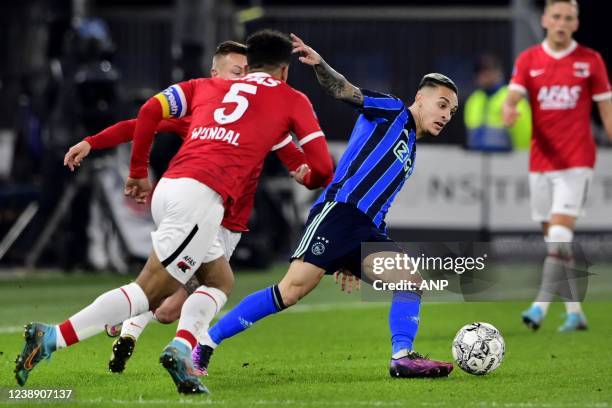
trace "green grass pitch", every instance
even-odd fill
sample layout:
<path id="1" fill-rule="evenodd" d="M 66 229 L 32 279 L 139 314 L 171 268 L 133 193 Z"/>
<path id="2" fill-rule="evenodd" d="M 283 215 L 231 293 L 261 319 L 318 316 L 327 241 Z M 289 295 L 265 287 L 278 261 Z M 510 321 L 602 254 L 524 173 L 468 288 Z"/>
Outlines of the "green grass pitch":
<path id="1" fill-rule="evenodd" d="M 225 342 L 213 356 L 209 376 L 203 380 L 212 392 L 211 396 L 179 396 L 170 378 L 158 362 L 159 352 L 174 334 L 175 325 L 150 324 L 138 343 L 123 375 L 109 374 L 107 366 L 112 340 L 103 334 L 54 354 L 50 362 L 41 363 L 30 375 L 27 389 L 71 389 L 75 392 L 69 406 L 187 406 L 198 405 L 252 407 L 281 406 L 316 407 L 420 407 L 558 407 L 606 407 L 612 404 L 612 376 L 609 371 L 612 361 L 612 301 L 596 300 L 584 304 L 591 328 L 588 332 L 556 334 L 563 306 L 554 304 L 545 323 L 538 333 L 528 332 L 520 322 L 520 314 L 528 302 L 468 303 L 424 303 L 415 349 L 433 358 L 451 360 L 450 343 L 457 330 L 464 324 L 474 321 L 490 322 L 500 329 L 506 341 L 506 357 L 499 369 L 490 375 L 479 377 L 469 375 L 456 368 L 447 379 L 392 379 L 387 370 L 390 348 L 387 324 L 388 304 L 361 301 L 359 294 L 342 294 L 331 278 L 326 277 L 320 286 L 296 308 L 265 319 L 246 332 Z M 18 388 L 13 377 L 14 360 L 22 345 L 22 325 L 32 320 L 57 323 L 80 309 L 104 291 L 127 282 L 126 278 L 103 275 L 39 275 L 23 278 L 0 278 L 0 405 L 29 406 L 36 401 L 11 402 L 7 397 L 9 390 Z M 236 289 L 227 306 L 233 305 L 248 293 L 275 282 L 284 270 L 279 266 L 266 273 L 238 273 Z"/>

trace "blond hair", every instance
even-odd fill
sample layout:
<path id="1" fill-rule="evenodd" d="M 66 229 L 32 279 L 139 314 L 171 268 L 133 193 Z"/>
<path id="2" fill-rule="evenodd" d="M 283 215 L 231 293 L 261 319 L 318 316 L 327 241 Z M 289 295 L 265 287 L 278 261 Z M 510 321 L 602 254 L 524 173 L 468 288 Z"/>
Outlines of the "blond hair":
<path id="1" fill-rule="evenodd" d="M 576 7 L 577 11 L 579 11 L 579 5 L 577 0 L 546 0 L 546 4 L 545 7 L 547 8 L 557 3 L 566 3 L 568 4 Z"/>

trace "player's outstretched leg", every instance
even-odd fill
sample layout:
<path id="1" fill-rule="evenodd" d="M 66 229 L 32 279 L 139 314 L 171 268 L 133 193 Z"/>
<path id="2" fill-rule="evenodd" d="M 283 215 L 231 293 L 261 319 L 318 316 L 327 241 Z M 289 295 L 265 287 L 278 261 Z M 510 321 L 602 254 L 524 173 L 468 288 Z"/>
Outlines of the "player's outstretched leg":
<path id="1" fill-rule="evenodd" d="M 389 366 L 389 374 L 395 378 L 428 378 L 445 377 L 449 375 L 453 368 L 452 363 L 431 360 L 413 350 L 413 343 L 418 329 L 421 298 L 421 294 L 416 292 L 402 291 L 396 291 L 393 295 L 389 316 L 389 324 L 390 328 L 393 354 Z"/>
<path id="2" fill-rule="evenodd" d="M 203 338 L 202 344 L 210 348 L 202 361 L 200 367 L 207 367 L 213 349 L 217 347 L 222 341 L 235 335 L 247 329 L 260 320 L 295 304 L 317 286 L 324 274 L 325 270 L 307 262 L 295 258 L 290 265 L 289 270 L 279 284 L 253 293 L 246 297 L 237 305 L 218 321 L 214 326 L 210 328 Z"/>
<path id="3" fill-rule="evenodd" d="M 139 285 L 135 283 L 131 283 L 120 288 L 114 289 L 103 294 L 87 307 L 57 326 L 33 323 L 26 326 L 25 345 L 22 352 L 17 359 L 15 371 L 18 384 L 24 385 L 29 375 L 38 362 L 49 357 L 56 350 L 67 347 L 103 331 L 105 326 L 108 322 L 115 323 L 116 319 L 129 318 L 131 313 L 141 313 L 147 309 L 149 303 L 147 296 Z"/>
<path id="4" fill-rule="evenodd" d="M 287 273 L 279 284 L 253 293 L 245 298 L 235 307 L 231 310 L 212 327 L 208 330 L 208 336 L 212 343 L 208 341 L 204 343 L 214 348 L 224 340 L 237 334 L 252 326 L 255 322 L 295 304 L 318 285 L 325 271 L 315 265 L 296 259 L 291 264 Z"/>
<path id="5" fill-rule="evenodd" d="M 192 361 L 198 375 L 203 376 L 207 376 L 209 363 L 215 348 L 225 339 L 233 336 L 247 329 L 256 322 L 270 315 L 286 309 L 281 293 L 277 285 L 264 289 L 253 293 L 244 298 L 240 303 L 231 310 L 203 335 L 202 343 L 198 343 L 193 347 L 192 356 Z"/>
<path id="6" fill-rule="evenodd" d="M 23 386 L 28 378 L 30 372 L 42 359 L 46 359 L 55 351 L 69 346 L 104 331 L 106 325 L 113 324 L 149 310 L 149 305 L 156 307 L 162 299 L 175 291 L 179 283 L 167 273 L 155 255 L 151 254 L 149 260 L 143 269 L 136 282 L 111 290 L 101 295 L 89 305 L 62 323 L 56 326 L 46 325 L 38 323 L 26 326 L 26 341 L 22 353 L 17 357 L 15 370 L 17 382 Z"/>

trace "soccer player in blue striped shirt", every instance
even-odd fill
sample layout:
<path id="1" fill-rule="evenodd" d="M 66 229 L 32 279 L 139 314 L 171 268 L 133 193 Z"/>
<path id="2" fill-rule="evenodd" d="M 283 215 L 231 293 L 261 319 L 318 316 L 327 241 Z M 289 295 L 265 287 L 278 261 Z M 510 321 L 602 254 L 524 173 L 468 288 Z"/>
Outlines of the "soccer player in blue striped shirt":
<path id="1" fill-rule="evenodd" d="M 294 52 L 299 53 L 301 62 L 313 66 L 319 82 L 332 96 L 355 106 L 361 113 L 355 125 L 346 150 L 339 162 L 334 178 L 312 207 L 302 238 L 293 256 L 288 272 L 278 284 L 247 296 L 212 327 L 200 348 L 200 365 L 207 366 L 212 350 L 224 340 L 244 330 L 259 320 L 295 304 L 317 286 L 324 274 L 346 269 L 357 275 L 367 274 L 368 260 L 361 262 L 361 242 L 393 242 L 386 234 L 384 218 L 393 200 L 413 170 L 415 162 L 415 140 L 426 135 L 438 135 L 458 109 L 457 88 L 449 78 L 437 73 L 424 75 L 414 102 L 409 108 L 399 99 L 393 96 L 357 88 L 334 70 L 315 51 L 293 35 Z M 418 328 L 421 296 L 419 291 L 394 291 L 389 316 L 392 347 L 392 356 L 389 368 L 392 377 L 444 377 L 451 372 L 453 364 L 430 360 L 413 351 L 413 342 Z M 413 281 L 417 282 L 420 277 L 417 273 Z M 398 254 L 402 251 L 396 246 Z"/>

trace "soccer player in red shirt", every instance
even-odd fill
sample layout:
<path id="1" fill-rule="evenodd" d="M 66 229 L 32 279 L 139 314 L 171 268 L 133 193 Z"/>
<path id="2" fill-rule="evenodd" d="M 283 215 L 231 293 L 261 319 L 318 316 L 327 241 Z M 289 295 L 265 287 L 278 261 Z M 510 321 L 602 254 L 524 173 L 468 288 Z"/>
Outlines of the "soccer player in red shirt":
<path id="1" fill-rule="evenodd" d="M 210 296 L 203 299 L 209 303 L 206 316 L 208 323 L 223 306 L 234 286 L 234 278 L 229 261 L 241 237 L 242 233 L 248 231 L 247 225 L 252 211 L 261 165 L 255 171 L 243 195 L 237 200 L 232 213 L 226 211 L 218 234 L 213 245 L 203 259 L 203 263 L 190 280 L 162 303 L 154 312 L 148 311 L 116 325 L 107 327 L 107 334 L 112 337 L 120 336 L 113 344 L 109 368 L 111 372 L 122 373 L 126 363 L 133 353 L 136 341 L 153 318 L 166 325 L 179 319 L 181 308 L 187 297 L 203 284 L 209 288 L 208 292 Z M 136 121 L 133 119 L 120 122 L 88 138 L 71 147 L 65 156 L 64 163 L 73 171 L 91 151 L 110 148 L 132 140 Z M 319 157 L 307 158 L 291 139 L 287 139 L 273 149 L 296 181 L 310 189 L 318 188 L 328 183 L 333 173 L 313 176 L 307 160 L 318 161 Z M 215 52 L 210 76 L 228 79 L 237 79 L 246 74 L 246 46 L 233 41 L 225 41 L 218 46 Z M 164 119 L 160 123 L 156 131 L 174 133 L 185 139 L 190 125 L 190 116 L 179 119 Z M 312 185 L 312 180 L 324 182 Z"/>
<path id="2" fill-rule="evenodd" d="M 293 132 L 306 154 L 317 151 L 324 160 L 312 163 L 314 174 L 327 174 L 332 165 L 325 140 L 311 105 L 306 96 L 286 84 L 292 49 L 291 39 L 280 33 L 264 30 L 251 35 L 247 41 L 247 58 L 250 72 L 244 77 L 233 81 L 217 78 L 195 79 L 175 85 L 149 99 L 140 109 L 134 135 L 130 173 L 124 192 L 142 203 L 152 189 L 148 180 L 148 156 L 155 131 L 164 118 L 191 116 L 191 125 L 186 139 L 157 186 L 152 199 L 151 210 L 158 229 L 152 233 L 153 251 L 135 282 L 104 293 L 90 305 L 58 326 L 37 323 L 27 324 L 25 332 L 26 343 L 18 359 L 15 371 L 18 384 L 24 385 L 32 368 L 56 350 L 71 345 L 101 332 L 107 324 L 114 324 L 158 307 L 162 300 L 173 293 L 193 276 L 216 237 L 225 211 L 233 211 L 233 206 L 248 185 L 253 172 L 272 148 L 286 140 L 289 132 Z M 202 393 L 207 391 L 194 374 L 190 350 L 197 344 L 196 336 L 204 323 L 203 299 L 211 296 L 206 289 L 196 291 L 184 302 L 175 339 L 161 352 L 160 361 L 168 371 L 180 393 Z"/>
<path id="3" fill-rule="evenodd" d="M 564 297 L 567 314 L 566 320 L 558 330 L 562 332 L 587 329 L 587 322 L 580 303 L 576 297 L 572 271 L 574 265 L 571 245 L 576 220 L 583 212 L 589 184 L 592 180 L 596 149 L 590 126 L 592 101 L 596 102 L 607 133 L 612 139 L 612 94 L 605 65 L 599 53 L 576 43 L 572 36 L 578 28 L 579 7 L 576 0 L 547 0 L 541 22 L 546 31 L 546 37 L 543 42 L 522 52 L 517 59 L 509 87 L 510 91 L 504 106 L 504 123 L 512 127 L 518 116 L 516 105 L 523 96 L 529 99 L 533 113 L 533 133 L 530 157 L 529 172 L 532 218 L 542 224 L 544 236 L 548 249 L 548 254 L 544 264 L 541 288 L 535 302 L 522 315 L 524 324 L 535 330 L 539 328 L 547 312 L 550 302 L 556 293 Z"/>

